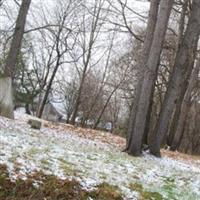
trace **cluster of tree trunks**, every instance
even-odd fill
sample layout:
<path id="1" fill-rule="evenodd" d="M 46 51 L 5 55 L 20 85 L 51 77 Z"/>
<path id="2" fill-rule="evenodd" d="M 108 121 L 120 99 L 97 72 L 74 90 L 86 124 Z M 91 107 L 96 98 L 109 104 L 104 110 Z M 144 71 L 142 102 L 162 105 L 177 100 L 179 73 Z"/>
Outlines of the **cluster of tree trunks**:
<path id="1" fill-rule="evenodd" d="M 148 58 L 145 64 L 144 78 L 143 78 L 140 90 L 140 92 L 138 92 L 139 96 L 135 115 L 133 123 L 133 128 L 131 132 L 132 138 L 128 150 L 127 148 L 128 153 L 132 155 L 137 156 L 141 155 L 142 145 L 142 141 L 146 125 L 146 121 L 149 109 L 152 93 L 153 90 L 159 63 L 161 51 L 164 43 L 164 39 L 171 10 L 172 9 L 173 1 L 169 1 L 165 0 L 160 2 L 159 9 L 155 26 L 155 30 L 153 36 L 151 47 L 149 53 Z M 157 6 L 157 4 L 154 5 Z"/>
<path id="2" fill-rule="evenodd" d="M 140 38 L 132 31 L 127 22 L 124 11 L 127 4 L 119 1 L 122 8 L 122 13 L 125 26 L 132 36 L 143 42 L 140 56 L 137 61 L 137 67 L 140 71 L 136 88 L 135 99 L 132 103 L 128 126 L 126 150 L 129 154 L 136 156 L 140 156 L 144 144 L 149 146 L 150 153 L 158 157 L 161 157 L 160 150 L 163 145 L 168 144 L 171 150 L 176 150 L 182 146 L 181 142 L 186 136 L 185 130 L 188 118 L 193 118 L 197 114 L 190 109 L 198 106 L 193 101 L 191 96 L 196 85 L 200 68 L 200 60 L 198 57 L 198 43 L 200 32 L 200 0 L 195 0 L 191 1 L 187 0 L 181 1 L 182 8 L 177 39 L 179 39 L 174 49 L 175 54 L 173 63 L 163 97 L 158 116 L 156 116 L 156 123 L 152 125 L 152 117 L 156 87 L 156 82 L 161 63 L 163 50 L 165 47 L 166 37 L 170 16 L 173 12 L 173 7 L 177 2 L 173 0 L 151 0 L 146 32 L 144 40 Z M 14 32 L 6 60 L 3 75 L 0 79 L 0 114 L 6 117 L 13 118 L 13 83 L 16 73 L 16 65 L 20 52 L 28 11 L 30 6 L 31 0 L 22 0 L 18 15 Z M 88 78 L 90 72 L 93 49 L 95 46 L 95 42 L 100 32 L 102 24 L 101 12 L 103 11 L 103 1 L 95 1 L 94 8 L 88 33 L 88 37 L 86 37 L 86 27 L 79 31 L 81 35 L 83 45 L 81 50 L 82 52 L 82 70 L 77 70 L 79 73 L 79 78 L 78 85 L 72 110 L 70 119 L 72 124 L 75 124 L 81 106 L 84 89 L 84 85 Z M 63 58 L 65 54 L 70 49 L 67 39 L 73 30 L 66 28 L 67 10 L 59 19 L 58 26 L 51 30 L 55 40 L 49 55 L 49 61 L 47 65 L 46 75 L 37 94 L 45 92 L 38 110 L 37 116 L 41 118 L 59 68 L 64 63 Z M 107 97 L 98 115 L 95 119 L 93 128 L 97 128 L 112 98 L 116 92 L 123 84 L 127 70 L 121 70 L 121 80 L 109 87 L 113 89 Z M 84 115 L 83 125 L 90 117 L 90 115 L 93 111 L 97 100 L 101 94 L 105 83 L 105 79 L 110 60 L 115 32 L 111 43 L 102 82 L 100 85 L 99 92 L 94 99 L 89 112 Z M 26 104 L 27 113 L 30 113 L 29 106 L 30 105 Z M 197 124 L 192 125 L 196 132 Z M 86 26 L 85 20 L 82 25 Z M 196 123 L 196 119 L 192 120 Z"/>
<path id="3" fill-rule="evenodd" d="M 180 140 L 182 131 L 182 125 L 185 111 L 184 98 L 188 95 L 186 91 L 190 92 L 190 85 L 188 89 L 189 79 L 192 79 L 192 70 L 194 67 L 200 30 L 200 2 L 197 0 L 193 0 L 189 18 L 185 32 L 183 33 L 184 28 L 181 28 L 182 30 L 180 41 L 178 46 L 173 69 L 167 86 L 167 90 L 157 122 L 154 129 L 148 137 L 149 139 L 148 143 L 151 153 L 159 158 L 161 156 L 160 151 L 162 144 L 164 144 L 172 121 L 171 130 L 174 134 L 171 141 L 173 150 L 176 149 Z M 145 127 L 148 127 L 150 113 L 151 100 L 158 69 L 160 56 L 162 49 L 170 13 L 172 9 L 173 1 L 161 0 L 160 2 L 155 29 L 149 54 L 145 64 L 145 70 L 143 79 L 141 82 L 142 87 L 138 87 L 139 92 L 137 94 L 138 101 L 134 109 L 132 110 L 131 119 L 129 127 L 130 127 L 131 139 L 128 143 L 127 148 L 128 153 L 135 156 L 141 155 L 142 150 L 143 136 L 149 133 L 145 133 Z M 151 5 L 156 9 L 156 3 L 154 6 L 154 1 L 151 1 Z M 152 33 L 147 31 L 147 35 Z M 173 115 L 173 121 L 171 119 Z"/>
<path id="4" fill-rule="evenodd" d="M 179 109 L 180 109 L 179 117 L 178 117 L 176 122 L 176 126 L 172 127 L 173 129 L 170 130 L 172 139 L 171 141 L 172 141 L 169 145 L 171 150 L 174 151 L 178 149 L 179 149 L 182 140 L 184 135 L 184 129 L 187 123 L 188 127 L 189 126 L 187 122 L 188 112 L 189 114 L 192 105 L 191 96 L 192 92 L 195 87 L 197 83 L 198 77 L 198 75 L 200 71 L 200 59 L 198 59 L 198 63 L 197 61 L 195 68 L 193 70 L 190 78 L 188 87 L 181 105 Z M 199 114 L 198 111 L 198 103 L 197 106 L 197 114 Z M 196 128 L 197 133 L 200 129 Z M 196 111 L 195 109 L 195 111 L 194 114 Z M 196 120 L 195 118 L 194 121 Z M 196 134 L 199 135 L 198 133 Z M 172 130 L 174 131 L 171 131 Z"/>
<path id="5" fill-rule="evenodd" d="M 142 50 L 141 58 L 140 56 L 138 65 L 141 70 L 142 68 L 138 83 L 137 84 L 136 93 L 136 97 L 133 103 L 132 104 L 132 108 L 131 110 L 129 123 L 128 128 L 128 134 L 127 140 L 126 151 L 129 150 L 130 150 L 130 146 L 133 135 L 132 131 L 134 126 L 134 123 L 136 115 L 138 103 L 142 85 L 142 83 L 144 79 L 145 64 L 146 64 L 148 59 L 154 35 L 155 27 L 156 27 L 157 17 L 159 6 L 159 4 L 160 0 L 154 0 L 151 2 L 149 14 L 147 27 L 146 34 Z"/>

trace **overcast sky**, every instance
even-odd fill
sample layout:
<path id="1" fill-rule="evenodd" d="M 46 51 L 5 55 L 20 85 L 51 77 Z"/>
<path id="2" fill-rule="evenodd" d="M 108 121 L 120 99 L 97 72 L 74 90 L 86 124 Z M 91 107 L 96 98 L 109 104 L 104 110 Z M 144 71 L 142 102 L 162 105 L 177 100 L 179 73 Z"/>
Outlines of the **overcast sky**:
<path id="1" fill-rule="evenodd" d="M 43 19 L 43 11 L 45 12 L 45 16 L 51 23 L 52 19 L 52 13 L 54 13 L 57 0 L 32 0 L 31 6 L 28 17 L 26 29 L 34 28 L 36 27 L 46 25 L 43 23 L 45 23 Z M 9 27 L 13 27 L 13 25 L 16 19 L 17 13 L 19 7 L 14 3 L 14 0 L 6 0 L 5 2 L 5 6 L 8 12 L 7 11 L 8 17 L 5 13 L 1 13 L 0 25 L 0 29 L 9 29 Z M 115 56 L 119 56 L 124 52 L 129 51 L 128 47 L 127 46 L 130 42 L 128 41 L 130 38 L 129 34 L 125 33 L 118 33 L 117 37 L 115 39 L 115 52 L 120 54 Z M 128 5 L 131 9 L 140 14 L 144 16 L 148 15 L 149 6 L 149 2 L 146 0 L 127 0 Z M 128 9 L 126 9 L 126 13 L 127 19 L 129 23 L 134 31 L 137 31 L 138 27 L 142 27 L 145 26 L 144 20 L 139 17 L 132 12 Z M 111 20 L 118 23 L 122 23 L 123 25 L 123 19 L 118 16 L 111 16 Z M 103 44 L 104 41 L 106 46 L 108 44 L 107 40 L 107 36 L 102 34 L 100 39 L 98 40 Z M 119 10 L 120 9 L 119 5 L 116 0 L 112 0 L 115 5 L 113 6 L 118 6 Z M 88 1 L 92 1 L 94 0 L 90 0 Z"/>

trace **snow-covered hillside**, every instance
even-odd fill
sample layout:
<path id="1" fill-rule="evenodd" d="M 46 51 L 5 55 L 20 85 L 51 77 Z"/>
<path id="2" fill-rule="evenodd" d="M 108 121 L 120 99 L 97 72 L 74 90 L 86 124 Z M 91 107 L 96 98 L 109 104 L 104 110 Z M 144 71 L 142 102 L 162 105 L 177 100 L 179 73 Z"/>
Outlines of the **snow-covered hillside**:
<path id="1" fill-rule="evenodd" d="M 62 125 L 52 125 L 44 121 L 41 131 L 31 129 L 27 123 L 29 116 L 17 113 L 15 122 L 4 118 L 0 118 L 0 164 L 6 164 L 9 170 L 10 176 L 13 180 L 19 178 L 26 179 L 27 174 L 41 170 L 48 174 L 53 174 L 62 179 L 67 178 L 74 178 L 80 182 L 82 186 L 88 190 L 94 189 L 97 184 L 104 182 L 119 187 L 125 199 L 140 199 L 140 193 L 137 187 L 142 186 L 142 190 L 158 194 L 160 199 L 185 199 L 196 200 L 200 199 L 200 159 L 190 163 L 166 157 L 159 159 L 146 155 L 140 158 L 135 158 L 121 152 L 120 148 L 101 139 L 95 139 L 82 137 L 73 130 L 64 129 Z M 15 172 L 15 164 L 19 168 L 18 172 Z M 110 133 L 102 133 L 101 138 L 105 135 Z"/>

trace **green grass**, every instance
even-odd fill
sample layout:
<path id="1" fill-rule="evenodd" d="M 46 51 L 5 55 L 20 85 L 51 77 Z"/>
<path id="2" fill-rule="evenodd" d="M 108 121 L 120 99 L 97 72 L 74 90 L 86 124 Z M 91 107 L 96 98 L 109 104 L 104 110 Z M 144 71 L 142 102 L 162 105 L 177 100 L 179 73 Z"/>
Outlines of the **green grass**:
<path id="1" fill-rule="evenodd" d="M 37 148 L 33 147 L 26 153 L 31 157 L 32 157 L 40 153 L 42 153 L 40 152 L 42 151 Z"/>
<path id="2" fill-rule="evenodd" d="M 57 159 L 60 161 L 60 167 L 63 171 L 65 175 L 70 176 L 78 176 L 79 171 L 81 173 L 80 171 L 72 169 L 74 168 L 72 163 L 68 162 L 65 160 L 61 158 Z"/>
<path id="3" fill-rule="evenodd" d="M 134 184 L 130 184 L 130 189 L 138 193 L 139 195 L 139 200 L 162 200 L 164 199 L 162 195 L 160 193 L 156 192 L 146 191 L 141 184 L 137 183 L 132 183 Z"/>
<path id="4" fill-rule="evenodd" d="M 163 187 L 163 192 L 164 190 L 167 194 L 168 199 L 172 199 L 176 200 L 177 198 L 175 197 L 175 193 L 174 191 L 176 187 L 175 180 L 171 178 L 167 178 L 164 180 L 164 184 L 165 183 Z"/>

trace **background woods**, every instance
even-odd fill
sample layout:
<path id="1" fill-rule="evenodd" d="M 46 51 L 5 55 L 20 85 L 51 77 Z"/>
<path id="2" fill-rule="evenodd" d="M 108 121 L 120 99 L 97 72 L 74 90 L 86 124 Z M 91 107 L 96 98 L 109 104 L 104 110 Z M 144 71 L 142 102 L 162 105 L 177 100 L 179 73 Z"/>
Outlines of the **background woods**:
<path id="1" fill-rule="evenodd" d="M 10 118 L 14 117 L 13 110 L 23 106 L 27 114 L 53 121 L 71 124 L 96 129 L 103 129 L 127 138 L 125 151 L 134 156 L 140 156 L 143 150 L 149 149 L 150 154 L 160 157 L 160 148 L 167 147 L 173 151 L 177 150 L 192 154 L 200 154 L 200 84 L 200 63 L 199 46 L 200 22 L 200 0 L 161 0 L 141 1 L 137 4 L 129 0 L 59 0 L 51 1 L 47 4 L 39 0 L 22 0 L 18 1 L 6 0 L 0 0 L 0 115 Z"/>

